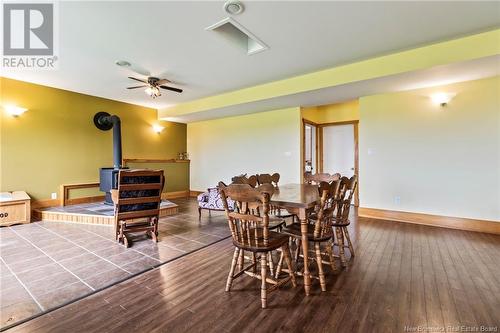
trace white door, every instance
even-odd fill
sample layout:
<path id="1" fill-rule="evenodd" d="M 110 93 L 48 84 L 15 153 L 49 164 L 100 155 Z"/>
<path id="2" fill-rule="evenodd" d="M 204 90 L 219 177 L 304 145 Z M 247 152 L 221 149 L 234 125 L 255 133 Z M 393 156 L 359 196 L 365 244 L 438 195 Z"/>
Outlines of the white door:
<path id="1" fill-rule="evenodd" d="M 332 174 L 335 173 L 339 173 L 343 176 L 352 177 L 355 172 L 355 151 L 354 128 L 354 124 L 348 124 L 344 125 L 336 125 L 323 127 L 323 152 L 323 172 Z"/>

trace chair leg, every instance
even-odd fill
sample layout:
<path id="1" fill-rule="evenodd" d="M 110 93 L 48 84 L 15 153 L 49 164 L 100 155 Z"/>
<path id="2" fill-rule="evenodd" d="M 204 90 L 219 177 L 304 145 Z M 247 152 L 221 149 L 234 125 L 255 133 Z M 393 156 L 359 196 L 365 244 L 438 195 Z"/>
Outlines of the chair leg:
<path id="1" fill-rule="evenodd" d="M 270 275 L 273 276 L 274 276 L 274 264 L 272 254 L 272 252 L 268 252 L 267 254 L 268 258 L 268 263 L 270 271 Z"/>
<path id="2" fill-rule="evenodd" d="M 240 250 L 239 256 L 238 259 L 238 270 L 241 271 L 243 269 L 244 265 L 244 250 Z"/>
<path id="3" fill-rule="evenodd" d="M 283 264 L 284 258 L 284 252 L 283 247 L 280 254 L 280 257 L 277 266 L 275 274 L 275 275 L 276 280 L 279 276 L 281 272 Z"/>
<path id="4" fill-rule="evenodd" d="M 257 260 L 256 253 L 254 252 L 252 252 L 252 257 L 253 269 L 252 267 L 253 273 L 255 273 L 257 272 Z"/>
<path id="5" fill-rule="evenodd" d="M 349 249 L 352 258 L 353 257 L 355 256 L 354 249 L 352 243 L 350 239 L 350 236 L 347 227 L 342 227 L 343 233 L 347 241 Z"/>
<path id="6" fill-rule="evenodd" d="M 236 247 L 233 256 L 229 273 L 227 280 L 225 291 L 228 292 L 230 291 L 232 285 L 234 273 L 238 259 L 239 254 L 240 250 L 237 248 Z"/>
<path id="7" fill-rule="evenodd" d="M 262 308 L 266 308 L 267 306 L 267 290 L 266 286 L 267 270 L 267 256 L 264 252 L 261 256 L 261 304 Z"/>
<path id="8" fill-rule="evenodd" d="M 284 258 L 288 267 L 290 277 L 292 282 L 292 286 L 295 287 L 297 286 L 294 269 L 292 263 L 290 250 L 288 245 L 286 243 L 286 245 L 282 247 L 282 255 Z"/>
<path id="9" fill-rule="evenodd" d="M 340 228 L 338 227 L 335 228 L 336 233 L 339 251 L 340 261 L 341 259 L 341 264 L 344 268 L 347 265 L 346 260 L 344 247 L 344 243 L 343 234 Z"/>
<path id="10" fill-rule="evenodd" d="M 201 207 L 198 207 L 199 217 L 199 221 L 201 221 L 201 211 L 202 211 Z"/>
<path id="11" fill-rule="evenodd" d="M 333 271 L 337 270 L 336 269 L 336 265 L 333 254 L 333 242 L 334 241 L 330 240 L 327 245 L 326 250 L 327 254 L 329 258 L 330 264 Z"/>
<path id="12" fill-rule="evenodd" d="M 299 259 L 300 258 L 301 244 L 300 239 L 296 239 L 297 243 L 295 255 L 295 261 L 296 265 L 298 265 Z"/>
<path id="13" fill-rule="evenodd" d="M 315 248 L 316 260 L 318 268 L 320 284 L 321 288 L 322 291 L 326 291 L 326 284 L 325 277 L 322 264 L 322 260 L 320 244 L 319 242 L 315 242 Z"/>

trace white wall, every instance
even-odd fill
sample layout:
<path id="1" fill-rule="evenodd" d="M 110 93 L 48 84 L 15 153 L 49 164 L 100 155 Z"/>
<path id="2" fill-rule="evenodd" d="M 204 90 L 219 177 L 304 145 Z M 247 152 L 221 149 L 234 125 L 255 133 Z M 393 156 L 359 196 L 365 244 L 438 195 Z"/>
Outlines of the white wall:
<path id="1" fill-rule="evenodd" d="M 359 157 L 360 163 L 360 206 L 364 207 L 500 221 L 500 77 L 486 79 L 422 90 L 365 97 L 360 99 Z M 438 91 L 458 93 L 445 109 L 433 104 L 427 96 Z M 399 205 L 394 197 L 400 197 Z"/>
<path id="2" fill-rule="evenodd" d="M 238 174 L 245 173 L 249 174 L 278 172 L 281 176 L 280 184 L 300 182 L 300 133 L 301 129 L 300 108 L 297 107 L 241 116 L 191 123 L 187 127 L 187 148 L 191 159 L 190 172 L 190 178 L 191 190 L 202 191 L 217 185 L 219 181 L 229 182 L 232 177 Z"/>

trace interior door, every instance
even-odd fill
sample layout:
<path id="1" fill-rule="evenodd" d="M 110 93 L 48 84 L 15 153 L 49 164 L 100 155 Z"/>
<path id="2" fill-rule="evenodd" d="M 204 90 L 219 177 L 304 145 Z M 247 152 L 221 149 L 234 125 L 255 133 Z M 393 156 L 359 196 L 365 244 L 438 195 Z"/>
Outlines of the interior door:
<path id="1" fill-rule="evenodd" d="M 312 174 L 316 173 L 317 158 L 316 149 L 317 140 L 316 135 L 316 126 L 306 123 L 304 126 L 304 168 L 303 172 L 306 173 L 312 173 Z"/>
<path id="2" fill-rule="evenodd" d="M 338 125 L 326 126 L 322 128 L 322 172 L 333 174 L 334 173 L 339 173 L 343 176 L 352 177 L 355 173 L 355 145 L 354 124 L 345 124 L 343 125 Z"/>

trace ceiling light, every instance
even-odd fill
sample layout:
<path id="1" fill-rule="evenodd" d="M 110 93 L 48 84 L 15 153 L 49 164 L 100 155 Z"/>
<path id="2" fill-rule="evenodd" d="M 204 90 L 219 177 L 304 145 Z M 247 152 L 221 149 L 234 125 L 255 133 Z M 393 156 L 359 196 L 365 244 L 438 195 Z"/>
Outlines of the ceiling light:
<path id="1" fill-rule="evenodd" d="M 114 63 L 117 65 L 123 67 L 130 67 L 131 65 L 131 63 L 127 61 L 123 60 L 119 60 Z"/>
<path id="2" fill-rule="evenodd" d="M 239 1 L 226 1 L 228 2 L 224 3 L 223 8 L 225 12 L 231 15 L 236 15 L 240 14 L 244 11 L 244 7 L 242 3 Z"/>
<path id="3" fill-rule="evenodd" d="M 157 134 L 161 133 L 164 129 L 164 127 L 157 124 L 153 124 L 152 127 L 154 132 L 159 133 Z"/>
<path id="4" fill-rule="evenodd" d="M 441 92 L 433 94 L 430 97 L 433 102 L 434 103 L 441 106 L 441 107 L 445 107 L 451 100 L 456 94 L 457 93 L 448 93 Z"/>
<path id="5" fill-rule="evenodd" d="M 159 88 L 155 86 L 150 85 L 145 89 L 145 93 L 153 98 L 155 98 L 161 96 L 161 94 Z"/>
<path id="6" fill-rule="evenodd" d="M 25 108 L 24 108 L 13 105 L 7 105 L 9 106 L 4 106 L 5 111 L 9 114 L 14 117 L 17 117 L 21 115 L 29 109 Z"/>

